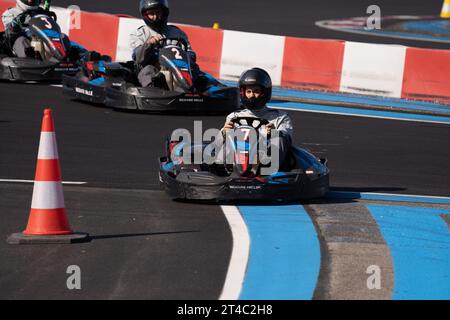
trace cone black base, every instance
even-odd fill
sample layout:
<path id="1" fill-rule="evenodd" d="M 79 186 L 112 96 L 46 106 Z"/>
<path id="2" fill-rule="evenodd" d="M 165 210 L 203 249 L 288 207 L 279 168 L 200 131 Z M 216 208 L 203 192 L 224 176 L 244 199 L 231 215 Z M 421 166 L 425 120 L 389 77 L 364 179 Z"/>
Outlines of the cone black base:
<path id="1" fill-rule="evenodd" d="M 35 236 L 25 235 L 22 233 L 14 233 L 7 238 L 7 243 L 16 245 L 37 244 L 64 244 L 81 243 L 90 241 L 89 234 L 85 233 L 75 233 L 67 235 L 53 235 Z"/>

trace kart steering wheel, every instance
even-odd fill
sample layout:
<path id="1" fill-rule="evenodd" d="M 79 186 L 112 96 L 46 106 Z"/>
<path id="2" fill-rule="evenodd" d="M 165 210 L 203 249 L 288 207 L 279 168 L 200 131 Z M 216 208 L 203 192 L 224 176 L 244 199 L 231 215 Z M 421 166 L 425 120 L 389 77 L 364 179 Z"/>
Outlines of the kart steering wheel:
<path id="1" fill-rule="evenodd" d="M 177 37 L 168 37 L 162 39 L 159 44 L 162 48 L 163 47 L 171 45 L 179 46 L 185 51 L 187 51 L 188 47 L 187 41 L 185 39 Z"/>
<path id="2" fill-rule="evenodd" d="M 253 117 L 237 117 L 229 120 L 237 126 L 250 126 L 254 128 L 255 130 L 259 130 L 262 126 L 269 124 L 269 121 L 265 119 L 261 118 Z"/>
<path id="3" fill-rule="evenodd" d="M 268 120 L 262 118 L 252 117 L 237 117 L 230 120 L 235 126 L 235 130 L 239 130 L 239 127 L 251 127 L 258 132 L 261 127 L 270 123 Z M 241 165 L 235 164 L 232 166 L 225 166 L 225 169 L 228 174 L 230 174 L 235 170 L 240 176 L 244 176 L 254 174 L 258 171 L 258 166 L 254 166 L 247 163 L 242 167 Z M 244 140 L 247 140 L 247 134 Z M 249 150 L 246 155 L 248 155 Z M 235 156 L 239 154 L 235 154 Z M 234 142 L 234 138 L 233 139 Z"/>
<path id="4" fill-rule="evenodd" d="M 57 21 L 57 16 L 55 12 L 42 9 L 37 9 L 35 10 L 28 10 L 18 15 L 14 20 L 22 27 L 26 27 L 31 19 L 32 18 L 36 15 L 43 14 L 48 16 L 54 20 L 56 23 Z M 27 22 L 27 20 L 28 16 L 29 18 Z"/>

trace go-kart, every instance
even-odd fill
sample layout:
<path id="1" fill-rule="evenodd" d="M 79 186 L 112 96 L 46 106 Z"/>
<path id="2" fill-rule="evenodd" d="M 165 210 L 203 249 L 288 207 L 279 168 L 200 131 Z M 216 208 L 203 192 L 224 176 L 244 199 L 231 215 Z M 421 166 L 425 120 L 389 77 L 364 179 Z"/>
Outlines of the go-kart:
<path id="1" fill-rule="evenodd" d="M 239 108 L 239 92 L 237 88 L 227 87 L 211 76 L 199 70 L 191 53 L 187 52 L 187 43 L 182 39 L 166 38 L 161 42 L 157 51 L 157 59 L 160 71 L 153 79 L 151 86 L 145 87 L 141 86 L 137 76 L 140 70 L 139 66 L 132 61 L 121 63 L 107 63 L 103 61 L 94 62 L 90 61 L 85 63 L 82 69 L 74 76 L 63 76 L 63 88 L 65 94 L 75 99 L 100 104 L 119 109 L 126 109 L 153 112 L 190 112 L 229 113 Z"/>
<path id="2" fill-rule="evenodd" d="M 192 160 L 196 152 L 203 152 L 208 147 L 206 144 L 196 145 L 190 143 L 189 154 L 184 154 L 188 142 L 167 140 L 167 154 L 159 159 L 160 168 L 159 173 L 161 185 L 173 199 L 186 200 L 208 200 L 223 201 L 246 200 L 284 201 L 295 201 L 306 199 L 321 198 L 329 189 L 329 172 L 326 159 L 319 159 L 306 150 L 301 148 L 292 146 L 286 160 L 279 167 L 269 174 L 263 172 L 264 165 L 256 160 L 254 165 L 249 160 L 258 150 L 249 138 L 238 134 L 254 129 L 258 136 L 256 141 L 260 141 L 261 127 L 268 123 L 265 119 L 243 117 L 234 119 L 235 127 L 231 136 L 227 134 L 227 138 L 232 137 L 230 143 L 233 163 L 221 162 L 204 163 L 196 164 Z M 189 163 L 185 160 L 190 159 Z"/>
<path id="3" fill-rule="evenodd" d="M 78 62 L 81 56 L 83 48 L 70 41 L 61 31 L 56 21 L 56 14 L 50 11 L 40 9 L 27 11 L 16 18 L 22 27 L 27 37 L 31 39 L 31 46 L 26 52 L 28 57 L 24 58 L 19 58 L 13 55 L 12 46 L 9 39 L 6 39 L 5 33 L 0 33 L 0 79 L 15 81 L 41 81 L 60 82 L 63 74 L 76 74 L 79 70 Z"/>

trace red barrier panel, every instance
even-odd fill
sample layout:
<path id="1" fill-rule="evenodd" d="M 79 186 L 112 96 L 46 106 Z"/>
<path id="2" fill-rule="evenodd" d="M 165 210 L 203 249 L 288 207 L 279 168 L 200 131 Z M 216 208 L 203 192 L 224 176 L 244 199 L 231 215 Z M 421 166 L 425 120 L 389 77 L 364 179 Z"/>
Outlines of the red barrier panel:
<path id="1" fill-rule="evenodd" d="M 202 70 L 210 74 L 214 77 L 220 77 L 220 70 L 222 51 L 223 35 L 223 31 L 207 28 L 179 25 L 179 26 L 188 36 L 193 49 L 197 55 L 197 62 Z"/>
<path id="2" fill-rule="evenodd" d="M 10 1 L 0 0 L 0 15 L 2 15 L 8 8 L 15 7 L 15 1 Z M 3 22 L 2 24 L 0 21 L 0 32 L 3 32 L 4 30 Z"/>
<path id="3" fill-rule="evenodd" d="M 450 50 L 438 50 L 414 48 L 407 48 L 403 82 L 402 98 L 427 100 L 428 101 L 438 101 L 450 103 Z"/>
<path id="4" fill-rule="evenodd" d="M 284 53 L 284 57 L 281 86 L 317 90 L 339 91 L 345 44 L 344 46 L 345 41 L 331 40 L 303 39 L 298 38 L 286 37 Z"/>
<path id="5" fill-rule="evenodd" d="M 119 22 L 119 18 L 115 16 L 106 14 L 98 13 L 81 12 L 80 29 L 70 29 L 69 36 L 70 40 L 82 45 L 89 50 L 94 50 L 104 54 L 110 55 L 114 59 L 116 55 L 118 36 Z"/>

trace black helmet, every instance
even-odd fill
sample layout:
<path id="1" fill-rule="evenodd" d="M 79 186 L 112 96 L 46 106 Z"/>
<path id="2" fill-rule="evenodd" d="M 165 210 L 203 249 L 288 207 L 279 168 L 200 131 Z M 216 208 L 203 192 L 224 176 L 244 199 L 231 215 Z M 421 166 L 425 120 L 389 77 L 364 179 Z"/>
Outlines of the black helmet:
<path id="1" fill-rule="evenodd" d="M 272 82 L 269 74 L 264 70 L 260 68 L 252 68 L 242 73 L 242 74 L 239 80 L 239 86 L 242 104 L 247 108 L 259 108 L 265 106 L 271 98 L 272 94 Z M 245 88 L 252 85 L 261 87 L 263 93 L 257 98 L 248 99 L 245 94 Z"/>
<path id="2" fill-rule="evenodd" d="M 140 4 L 139 9 L 142 16 L 146 24 L 153 29 L 157 31 L 160 31 L 167 24 L 169 13 L 169 7 L 168 0 L 140 0 Z M 145 11 L 152 9 L 156 9 L 158 8 L 162 9 L 163 13 L 162 19 L 160 20 L 154 21 L 150 21 L 144 14 Z"/>

